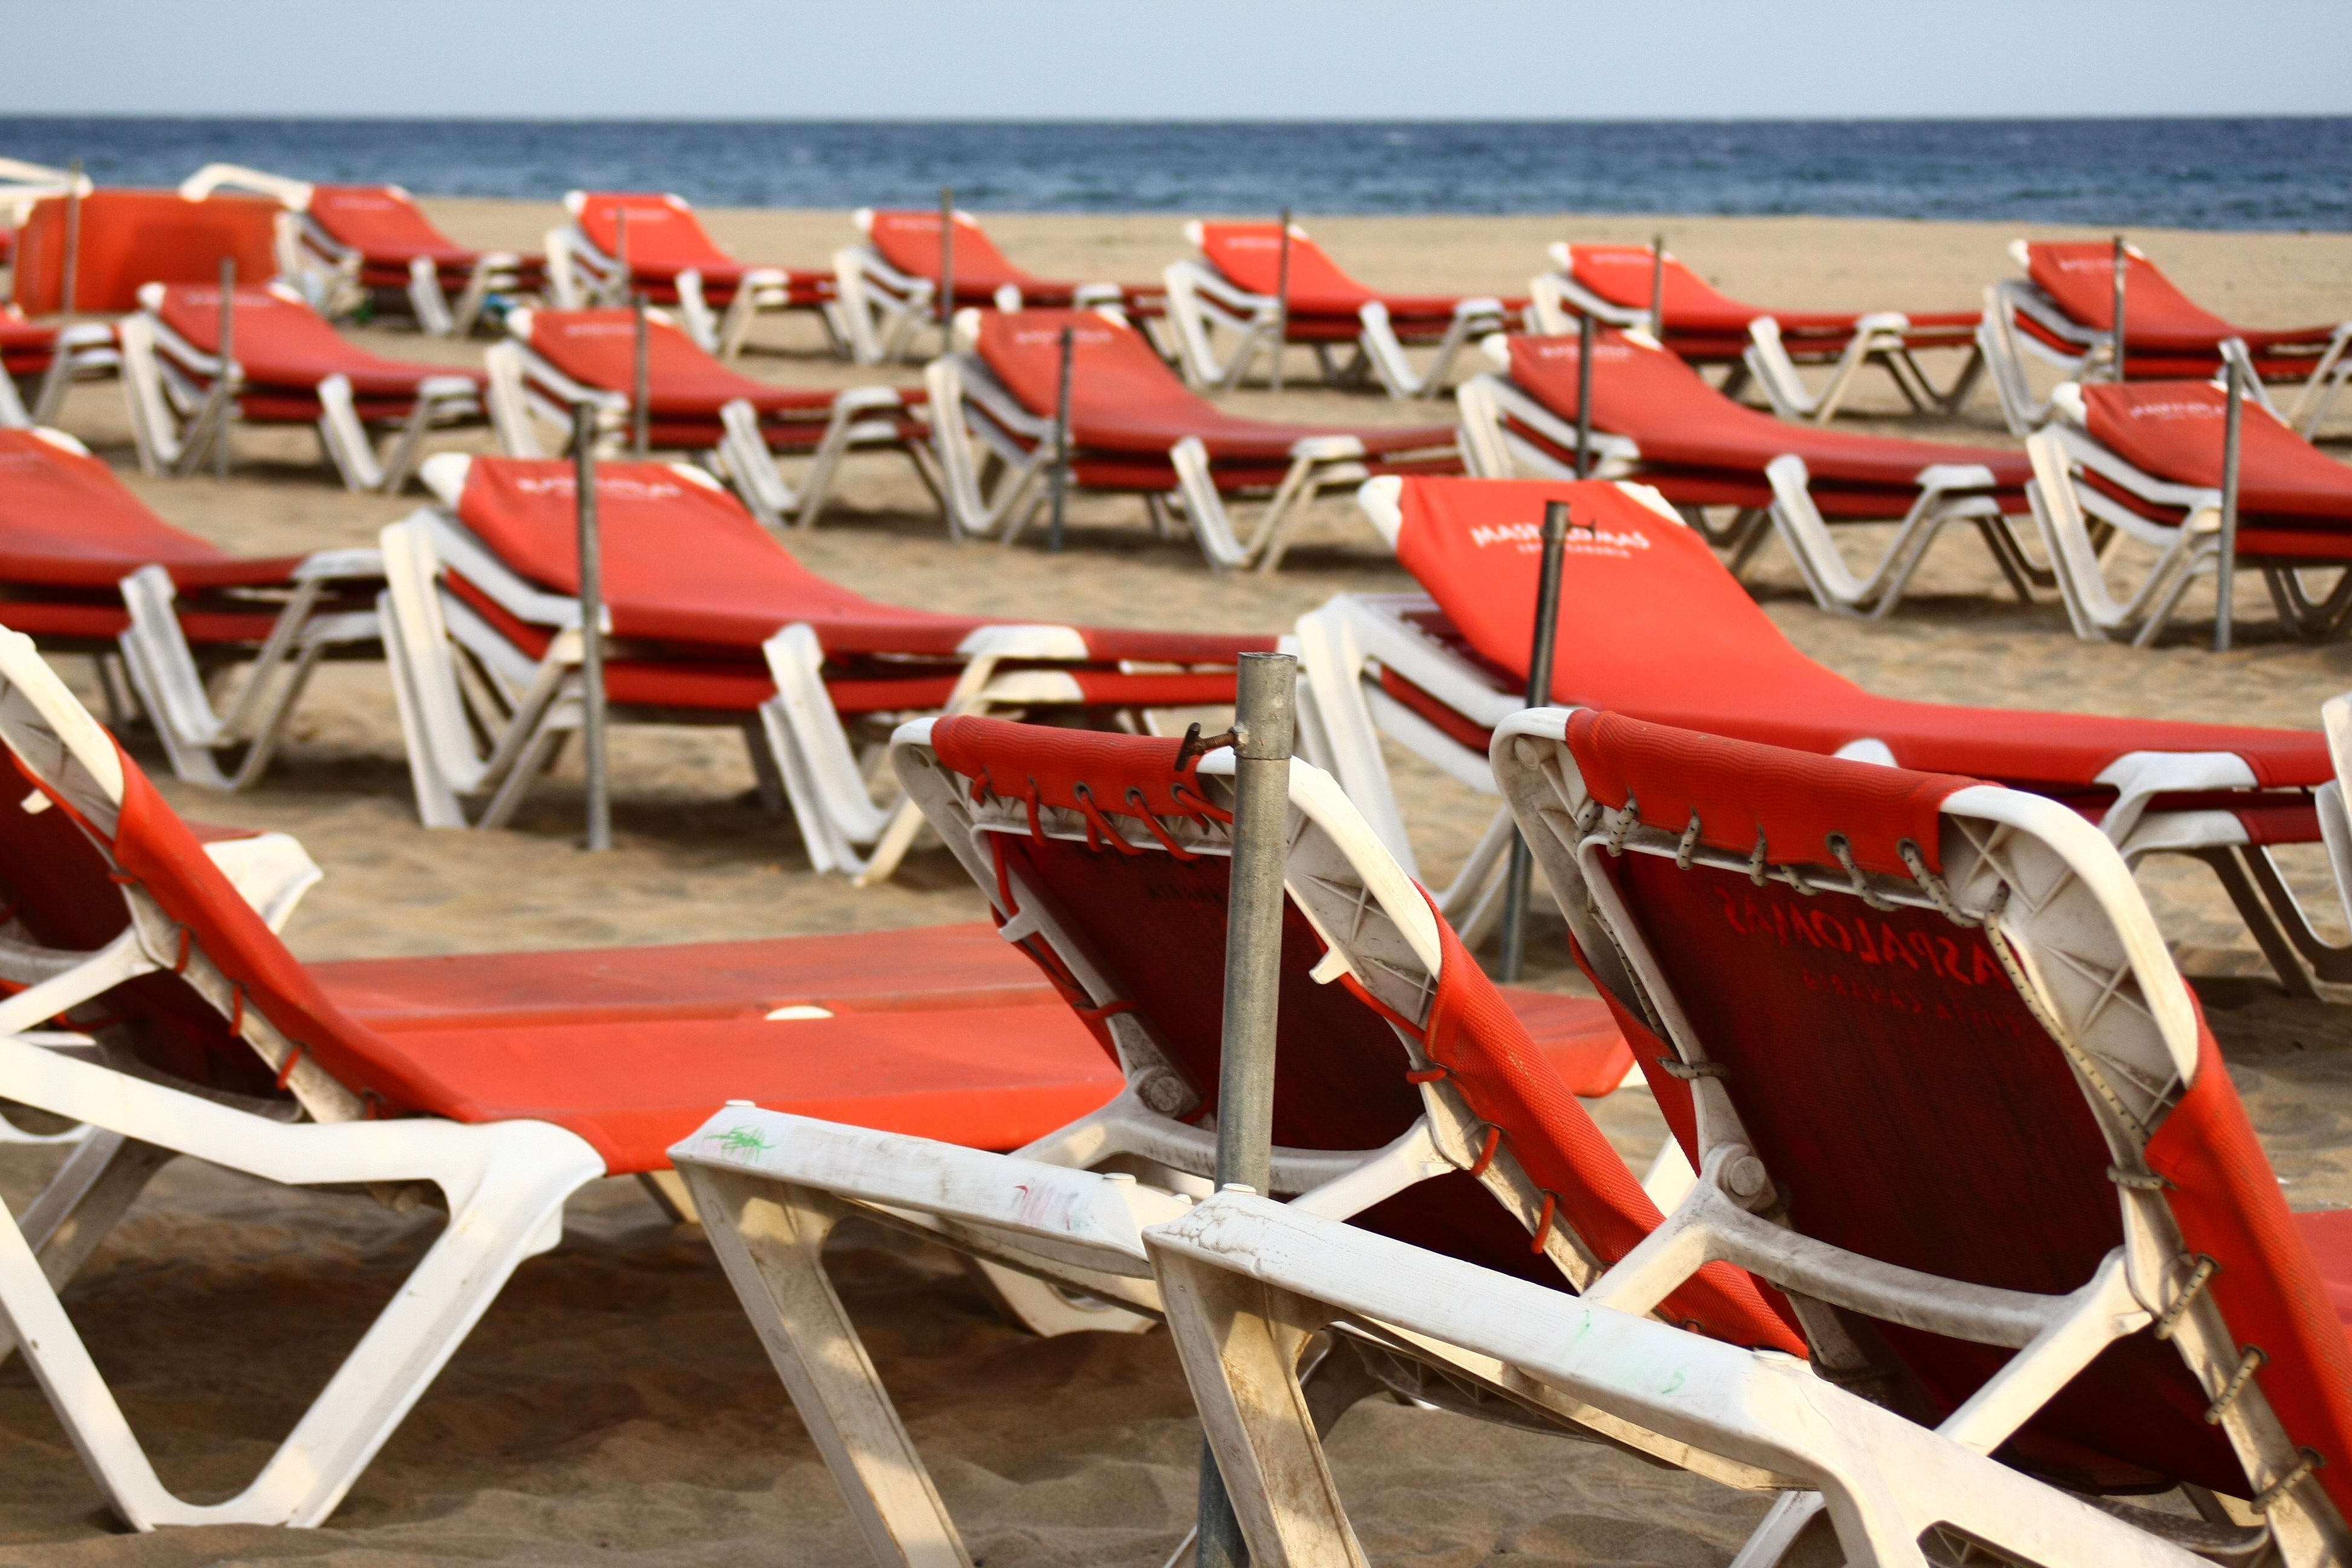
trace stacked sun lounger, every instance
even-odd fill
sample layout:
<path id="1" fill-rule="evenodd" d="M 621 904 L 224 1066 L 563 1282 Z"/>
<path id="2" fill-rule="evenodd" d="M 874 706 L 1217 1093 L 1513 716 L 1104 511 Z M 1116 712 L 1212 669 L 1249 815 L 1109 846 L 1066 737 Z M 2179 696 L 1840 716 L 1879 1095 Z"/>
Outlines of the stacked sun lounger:
<path id="1" fill-rule="evenodd" d="M 740 354 L 757 315 L 783 310 L 816 313 L 836 352 L 846 352 L 849 339 L 837 312 L 832 272 L 745 264 L 717 245 L 686 200 L 675 195 L 573 191 L 564 198 L 572 220 L 546 237 L 547 282 L 553 305 L 568 310 L 625 305 L 632 292 L 677 309 L 688 335 L 705 351 L 729 360 Z"/>

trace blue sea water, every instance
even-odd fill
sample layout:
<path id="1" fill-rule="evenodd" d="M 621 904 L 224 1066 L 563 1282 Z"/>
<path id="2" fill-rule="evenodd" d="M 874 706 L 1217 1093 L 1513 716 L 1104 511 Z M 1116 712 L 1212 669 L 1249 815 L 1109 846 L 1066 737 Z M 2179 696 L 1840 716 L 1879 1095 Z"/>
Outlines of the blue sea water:
<path id="1" fill-rule="evenodd" d="M 1811 214 L 2243 229 L 2352 229 L 2352 117 L 2250 119 L 1552 122 L 597 121 L 54 118 L 0 117 L 0 153 L 55 164 L 79 155 L 101 184 L 172 185 L 202 163 L 222 159 L 324 182 L 397 181 L 420 193 L 547 199 L 577 186 L 674 190 L 702 205 L 819 207 L 930 204 L 950 184 L 963 205 L 982 210 L 1088 212 L 1513 213 Z"/>

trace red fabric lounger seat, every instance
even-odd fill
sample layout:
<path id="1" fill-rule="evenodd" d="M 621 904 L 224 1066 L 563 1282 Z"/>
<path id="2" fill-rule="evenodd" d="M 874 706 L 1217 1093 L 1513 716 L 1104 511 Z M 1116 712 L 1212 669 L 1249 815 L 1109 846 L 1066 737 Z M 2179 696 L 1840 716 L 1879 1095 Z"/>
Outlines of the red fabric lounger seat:
<path id="1" fill-rule="evenodd" d="M 1136 331 L 1092 311 L 1024 310 L 1013 315 L 982 312 L 977 351 L 989 368 L 1030 413 L 1050 419 L 1059 401 L 1059 334 L 1066 324 L 1074 330 L 1070 426 L 1083 479 L 1087 458 L 1125 454 L 1150 458 L 1164 473 L 1167 452 L 1188 437 L 1202 440 L 1213 463 L 1236 462 L 1265 465 L 1278 480 L 1299 440 L 1339 436 L 1359 438 L 1371 458 L 1451 447 L 1454 434 L 1449 426 L 1319 426 L 1257 420 L 1227 414 L 1188 388 Z"/>
<path id="2" fill-rule="evenodd" d="M 1658 723 L 1823 754 L 1866 738 L 1883 742 L 1904 768 L 1980 776 L 2091 807 L 2111 793 L 2096 775 L 2130 752 L 2231 752 L 2244 759 L 2262 788 L 2284 792 L 2274 804 L 2317 837 L 2307 793 L 2335 776 L 2325 736 L 2315 731 L 1948 705 L 1882 697 L 1817 664 L 1790 643 L 1696 534 L 1607 484 L 1559 481 L 1413 479 L 1404 484 L 1398 558 L 1444 609 L 1446 627 L 1513 689 L 1525 689 L 1538 559 L 1535 539 L 1547 500 L 1571 500 L 1575 533 L 1563 578 L 1560 645 L 1551 687 L 1555 703 L 1605 708 Z M 2242 796 L 2217 808 L 2266 807 Z"/>
<path id="3" fill-rule="evenodd" d="M 2208 382 L 2094 384 L 2082 386 L 2088 434 L 2126 461 L 2157 479 L 2186 486 L 2217 489 L 2221 483 L 2227 395 Z M 2242 521 L 2291 528 L 2317 521 L 2352 526 L 2352 469 L 2305 441 L 2258 403 L 2248 400 L 2242 416 L 2239 500 Z M 2352 542 L 2352 532 L 2336 542 L 2338 552 Z"/>
<path id="4" fill-rule="evenodd" d="M 1663 259 L 1663 302 L 1666 346 L 1686 355 L 1701 359 L 1738 358 L 1749 342 L 1748 324 L 1760 317 L 1774 320 L 1792 354 L 1833 354 L 1843 351 L 1862 316 L 1859 312 L 1785 310 L 1755 306 L 1723 294 L 1669 251 Z M 1570 275 L 1584 290 L 1622 309 L 1646 312 L 1652 308 L 1654 255 L 1648 247 L 1625 245 L 1576 245 L 1570 247 Z M 1916 347 L 1968 346 L 1980 317 L 1977 311 L 1906 313 L 1910 328 L 1905 338 Z"/>
<path id="5" fill-rule="evenodd" d="M 314 398 L 302 412 L 304 400 L 318 384 L 338 374 L 349 378 L 362 417 L 369 417 L 371 400 L 404 413 L 427 378 L 463 377 L 480 384 L 482 374 L 461 367 L 392 360 L 357 348 L 296 296 L 278 289 L 239 287 L 234 295 L 234 357 L 245 374 L 247 389 L 239 401 L 248 417 L 309 418 L 317 413 Z M 220 295 L 216 285 L 177 284 L 164 287 L 156 313 L 164 326 L 205 354 L 219 352 Z"/>
<path id="6" fill-rule="evenodd" d="M 688 270 L 698 273 L 706 300 L 716 306 L 730 302 L 745 275 L 757 269 L 784 273 L 793 304 L 811 304 L 834 294 L 834 279 L 828 271 L 754 266 L 738 260 L 718 246 L 684 199 L 661 193 L 581 193 L 575 216 L 581 231 L 604 257 L 619 258 L 625 251 L 632 277 L 656 285 L 650 292 L 661 300 L 675 300 L 677 277 Z M 621 215 L 626 213 L 626 241 L 623 244 Z"/>
<path id="7" fill-rule="evenodd" d="M 1460 300 L 1476 295 L 1405 295 L 1375 290 L 1349 276 L 1316 242 L 1294 229 L 1289 244 L 1286 301 L 1294 331 L 1319 318 L 1337 318 L 1349 338 L 1358 331 L 1359 312 L 1365 304 L 1382 303 L 1396 324 L 1450 321 Z M 1225 278 L 1243 289 L 1264 296 L 1276 296 L 1283 284 L 1282 240 L 1278 223 L 1205 223 L 1201 226 L 1201 247 L 1204 256 Z M 1524 298 L 1502 301 L 1507 311 L 1525 307 Z"/>
<path id="8" fill-rule="evenodd" d="M 701 350 L 685 332 L 665 321 L 647 321 L 647 383 L 653 424 L 707 422 L 715 426 L 723 405 L 739 399 L 750 402 L 763 416 L 797 416 L 821 422 L 829 413 L 836 394 L 822 389 L 775 386 L 738 374 Z M 524 342 L 559 372 L 583 384 L 629 396 L 635 386 L 635 317 L 630 310 L 531 310 Z"/>
<path id="9" fill-rule="evenodd" d="M 2126 338 L 2127 367 L 2133 375 L 2164 376 L 2194 374 L 2213 368 L 2221 342 L 2233 337 L 2244 340 L 2263 374 L 2303 375 L 2335 331 L 2333 325 L 2269 331 L 2239 326 L 2199 306 L 2147 258 L 2130 251 L 2126 261 Z M 2112 244 L 2075 243 L 2031 243 L 2026 247 L 2028 276 L 2070 319 L 2089 331 L 2111 334 L 2114 328 L 2114 256 Z M 2032 332 L 2038 323 L 2021 311 L 2018 325 Z M 2057 344 L 2070 353 L 2079 352 L 2080 344 Z"/>
<path id="10" fill-rule="evenodd" d="M 1678 356 L 1608 329 L 1597 333 L 1593 371 L 1594 428 L 1630 437 L 1640 447 L 1645 470 L 1654 468 L 1669 500 L 1711 505 L 1716 496 L 1683 493 L 1681 486 L 1702 487 L 1713 474 L 1724 476 L 1726 504 L 1768 505 L 1763 471 L 1774 458 L 1788 453 L 1801 457 L 1824 510 L 1835 514 L 1834 496 L 1842 489 L 1916 492 L 1919 470 L 1936 465 L 1981 466 L 1990 470 L 2008 510 L 2024 511 L 2023 486 L 2032 475 L 2030 459 L 2021 451 L 1917 441 L 1786 422 L 1726 397 Z M 1513 336 L 1509 341 L 1511 381 L 1558 417 L 1571 422 L 1577 417 L 1580 345 L 1577 338 Z M 1759 500 L 1742 502 L 1730 498 L 1747 493 L 1730 475 L 1755 484 Z"/>
<path id="11" fill-rule="evenodd" d="M 1017 289 L 1025 306 L 1068 306 L 1081 282 L 1041 278 L 1007 258 L 978 223 L 960 213 L 955 219 L 953 249 L 954 288 L 958 305 L 991 306 L 998 290 L 1008 284 Z M 939 284 L 942 258 L 938 211 L 876 210 L 869 214 L 866 231 L 875 250 L 888 266 L 904 275 Z M 1122 291 L 1131 295 L 1142 291 L 1130 287 Z"/>
<path id="12" fill-rule="evenodd" d="M 361 282 L 373 288 L 405 287 L 411 261 L 428 258 L 445 282 L 461 286 L 487 252 L 457 244 L 433 224 L 404 189 L 387 185 L 313 185 L 307 211 L 310 217 L 330 238 L 361 254 Z M 518 258 L 526 285 L 536 279 L 544 264 L 538 258 Z"/>

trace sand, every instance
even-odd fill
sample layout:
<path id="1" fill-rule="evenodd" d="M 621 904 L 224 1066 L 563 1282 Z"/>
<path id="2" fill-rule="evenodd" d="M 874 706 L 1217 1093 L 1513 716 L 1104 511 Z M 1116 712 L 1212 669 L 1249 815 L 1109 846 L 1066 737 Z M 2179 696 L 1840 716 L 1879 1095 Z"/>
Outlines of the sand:
<path id="1" fill-rule="evenodd" d="M 672 1227 L 631 1183 L 583 1194 L 557 1251 L 527 1264 L 324 1530 L 119 1532 L 20 1363 L 0 1373 L 0 1555 L 100 1565 L 312 1557 L 420 1564 L 482 1560 L 863 1563 L 850 1520 L 696 1230 Z M 903 926 L 978 916 L 983 904 L 940 850 L 919 851 L 891 886 L 866 892 L 811 873 L 789 822 L 745 803 L 752 774 L 733 737 L 686 731 L 625 731 L 614 742 L 617 847 L 605 858 L 579 851 L 579 775 L 560 771 L 501 835 L 428 834 L 415 826 L 390 695 L 378 667 L 329 668 L 263 786 L 233 800 L 165 783 L 188 815 L 294 832 L 328 872 L 287 931 L 298 954 L 319 958 L 709 939 Z M 981 1563 L 1159 1564 L 1190 1520 L 1197 1430 L 1166 1335 L 1033 1340 L 1005 1328 L 945 1257 L 867 1237 L 839 1254 L 851 1306 Z M 430 1223 L 353 1198 L 291 1194 L 185 1161 L 164 1173 L 68 1293 L 69 1307 L 170 1482 L 204 1498 L 240 1488 L 429 1239 Z M 2258 619 L 2231 656 L 2183 645 L 2147 653 L 2074 640 L 2056 605 L 2015 605 L 1972 541 L 1953 537 L 1890 624 L 1838 619 L 1814 610 L 1784 557 L 1767 552 L 1758 588 L 1771 616 L 1807 652 L 1877 689 L 1916 698 L 2313 727 L 2324 698 L 2352 685 L 2352 650 L 2284 641 Z M 1338 591 L 1395 591 L 1410 584 L 1346 505 L 1327 505 L 1279 576 L 1211 577 L 1191 546 L 1150 542 L 1131 503 L 1079 502 L 1069 552 L 950 542 L 903 463 L 853 464 L 837 510 L 791 545 L 814 568 L 875 596 L 950 610 L 1160 626 L 1278 630 Z M 1726 1561 L 1762 1504 L 1618 1456 L 1429 1411 L 1365 1405 L 1337 1428 L 1330 1452 L 1368 1549 L 1379 1562 L 1704 1563 Z M 1788 305 L 1963 306 L 2007 271 L 2008 226 L 1811 219 L 1313 218 L 1318 238 L 1372 282 L 1517 291 L 1555 238 L 1645 239 L 1654 232 L 1728 291 Z M 2177 958 L 2198 981 L 2266 1145 L 2295 1207 L 2352 1205 L 2352 1014 L 2279 995 L 2210 875 L 2186 860 L 2141 875 Z M 236 478 L 153 481 L 135 475 L 117 389 L 80 389 L 60 422 L 100 449 L 163 516 L 232 548 L 257 552 L 362 543 L 422 501 L 343 494 L 300 434 L 247 434 Z M 2244 321 L 2284 323 L 2340 316 L 2352 237 L 2135 233 L 2192 294 Z M 990 216 L 1005 250 L 1046 275 L 1148 280 L 1182 247 L 1170 218 Z M 1399 784 L 1430 875 L 1442 879 L 1486 822 L 1486 803 L 1398 756 Z M 855 235 L 842 213 L 715 211 L 709 226 L 742 256 L 814 266 Z M 912 379 L 910 371 L 856 372 L 819 353 L 813 323 L 793 318 L 761 326 L 749 373 L 796 384 Z M 429 203 L 460 239 L 530 247 L 562 216 L 551 204 Z M 1420 422 L 1427 409 L 1295 386 L 1231 397 L 1244 412 Z M 1891 395 L 1871 387 L 1858 426 L 2009 446 L 1987 392 L 1958 420 L 1891 420 Z M 1621 1095 L 1600 1112 L 1628 1158 L 1644 1159 L 1659 1137 L 1654 1110 Z M 0 1196 L 21 1205 L 57 1161 L 52 1150 L 0 1148 Z M 357 334 L 391 354 L 469 362 L 480 350 L 374 329 Z M 1573 986 L 1555 920 L 1537 932 L 1537 984 Z M 2321 857 L 2299 851 L 2289 868 L 2307 893 L 2327 888 Z"/>

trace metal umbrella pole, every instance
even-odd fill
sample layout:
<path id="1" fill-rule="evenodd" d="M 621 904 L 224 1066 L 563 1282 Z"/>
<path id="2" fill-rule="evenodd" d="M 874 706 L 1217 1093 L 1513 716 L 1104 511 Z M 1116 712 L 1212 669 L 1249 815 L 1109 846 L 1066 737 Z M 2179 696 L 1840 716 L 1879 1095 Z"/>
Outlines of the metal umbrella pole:
<path id="1" fill-rule="evenodd" d="M 638 460 L 646 459 L 650 451 L 649 340 L 646 295 L 641 291 L 633 291 L 634 326 L 634 348 L 632 390 L 632 453 Z"/>
<path id="2" fill-rule="evenodd" d="M 69 161 L 64 249 L 64 271 L 60 293 L 61 313 L 69 317 L 76 312 L 78 302 L 78 280 L 83 175 L 83 162 L 79 156 Z"/>
<path id="3" fill-rule="evenodd" d="M 1074 328 L 1066 323 L 1059 333 L 1059 379 L 1054 433 L 1054 462 L 1050 476 L 1051 505 L 1047 548 L 1049 552 L 1060 552 L 1064 546 L 1066 496 L 1070 475 L 1070 418 L 1074 353 Z"/>
<path id="4" fill-rule="evenodd" d="M 1287 654 L 1251 653 L 1240 657 L 1234 741 L 1235 771 L 1215 1176 L 1219 1188 L 1238 1185 L 1264 1194 L 1271 1189 L 1271 1123 L 1279 985 L 1288 785 L 1294 731 L 1297 659 Z M 1213 1451 L 1203 1437 L 1196 1558 L 1197 1568 L 1244 1568 L 1250 1559 Z"/>
<path id="5" fill-rule="evenodd" d="M 1661 235 L 1654 237 L 1652 247 L 1653 256 L 1652 300 L 1650 315 L 1650 326 L 1653 336 L 1663 345 L 1664 337 L 1664 238 Z"/>
<path id="6" fill-rule="evenodd" d="M 1541 531 L 1541 561 L 1527 700 L 1530 709 L 1549 706 L 1566 534 L 1570 518 L 1570 502 L 1554 500 L 1547 503 Z M 1516 982 L 1522 973 L 1525 952 L 1525 922 L 1531 894 L 1532 856 L 1523 836 L 1514 830 L 1507 866 L 1498 978 L 1506 983 Z"/>
<path id="7" fill-rule="evenodd" d="M 628 229 L 628 214 L 625 202 L 615 205 L 616 240 L 615 278 L 604 291 L 606 304 L 618 303 L 626 300 L 632 285 L 633 277 L 629 256 Z"/>
<path id="8" fill-rule="evenodd" d="M 2113 321 L 2112 332 L 2113 380 L 2119 384 L 2126 380 L 2126 314 L 2127 264 L 2127 251 L 2124 237 L 2118 233 L 2113 240 Z"/>
<path id="9" fill-rule="evenodd" d="M 951 322 L 955 312 L 953 195 L 951 187 L 942 186 L 940 193 L 940 256 L 938 300 L 938 318 L 943 354 L 953 353 Z"/>
<path id="10" fill-rule="evenodd" d="M 1276 314 L 1269 385 L 1273 391 L 1282 391 L 1284 363 L 1286 347 L 1289 313 L 1288 300 L 1288 283 L 1291 245 L 1291 209 L 1285 207 L 1280 214 L 1277 266 Z"/>
<path id="11" fill-rule="evenodd" d="M 583 740 L 585 756 L 587 805 L 585 848 L 597 853 L 612 848 L 610 798 L 607 771 L 600 539 L 596 488 L 595 421 L 593 407 L 584 402 L 574 405 L 572 438 L 575 478 L 582 651 Z"/>
<path id="12" fill-rule="evenodd" d="M 2245 384 L 2245 362 L 2242 355 L 2229 355 L 2226 366 L 2226 399 L 2220 531 L 2216 567 L 2216 617 L 2213 644 L 2215 652 L 2226 652 L 2231 648 L 2237 549 L 2242 416 Z"/>
<path id="13" fill-rule="evenodd" d="M 229 426 L 236 414 L 234 296 L 236 279 L 236 265 L 234 257 L 223 257 L 220 266 L 217 339 L 218 381 L 222 395 L 212 433 L 214 470 L 217 479 L 226 479 L 230 472 Z"/>
<path id="14" fill-rule="evenodd" d="M 1580 314 L 1579 326 L 1578 408 L 1576 426 L 1575 473 L 1580 479 L 1591 477 L 1593 467 L 1591 455 L 1592 366 L 1595 344 L 1595 320 L 1589 311 Z"/>

